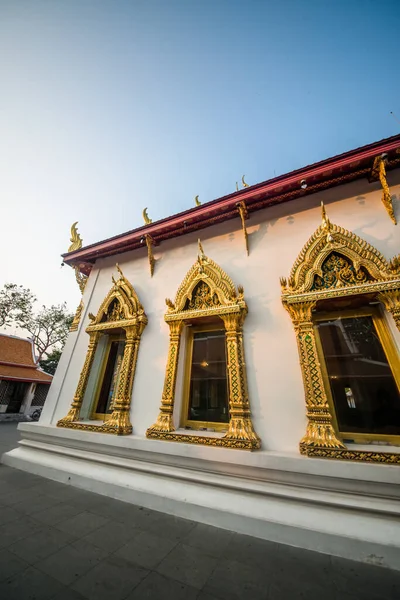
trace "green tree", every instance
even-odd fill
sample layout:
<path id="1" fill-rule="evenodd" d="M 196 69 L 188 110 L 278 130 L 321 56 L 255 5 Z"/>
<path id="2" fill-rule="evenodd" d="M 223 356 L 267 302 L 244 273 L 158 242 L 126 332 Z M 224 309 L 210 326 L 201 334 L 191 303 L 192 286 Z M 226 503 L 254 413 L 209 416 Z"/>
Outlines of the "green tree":
<path id="1" fill-rule="evenodd" d="M 46 356 L 39 361 L 40 366 L 45 372 L 49 374 L 54 375 L 55 372 L 62 353 L 62 349 L 58 348 L 54 348 L 53 350 L 49 352 Z"/>
<path id="2" fill-rule="evenodd" d="M 23 286 L 10 283 L 6 283 L 0 293 L 0 327 L 8 327 L 14 324 L 18 324 L 18 321 L 25 319 L 32 314 L 33 305 L 36 301 L 36 298 L 29 289 L 23 287 Z"/>
<path id="3" fill-rule="evenodd" d="M 26 330 L 30 335 L 34 343 L 38 360 L 40 362 L 45 354 L 48 357 L 55 348 L 63 348 L 73 319 L 73 315 L 68 313 L 66 303 L 58 305 L 54 305 L 47 307 L 43 305 L 41 311 L 35 315 L 33 312 L 22 317 L 15 321 L 18 326 Z"/>

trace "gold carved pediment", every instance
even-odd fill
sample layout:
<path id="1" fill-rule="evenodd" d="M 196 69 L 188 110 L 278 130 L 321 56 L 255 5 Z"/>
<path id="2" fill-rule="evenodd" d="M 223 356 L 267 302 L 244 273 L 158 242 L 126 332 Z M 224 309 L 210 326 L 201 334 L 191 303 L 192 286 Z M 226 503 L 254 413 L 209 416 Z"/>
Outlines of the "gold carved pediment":
<path id="1" fill-rule="evenodd" d="M 167 309 L 166 320 L 179 315 L 183 318 L 186 314 L 202 316 L 210 314 L 220 314 L 226 312 L 239 312 L 247 308 L 243 298 L 243 289 L 240 285 L 237 290 L 232 280 L 219 265 L 205 255 L 199 239 L 199 251 L 197 260 L 187 273 L 176 294 L 175 303 L 166 298 Z"/>
<path id="2" fill-rule="evenodd" d="M 322 203 L 322 224 L 309 239 L 301 251 L 294 264 L 288 279 L 282 278 L 281 283 L 283 296 L 297 295 L 320 291 L 324 289 L 332 289 L 356 286 L 360 287 L 374 283 L 393 282 L 400 279 L 400 261 L 398 256 L 389 261 L 373 246 L 352 232 L 330 222 L 326 214 L 325 208 Z"/>

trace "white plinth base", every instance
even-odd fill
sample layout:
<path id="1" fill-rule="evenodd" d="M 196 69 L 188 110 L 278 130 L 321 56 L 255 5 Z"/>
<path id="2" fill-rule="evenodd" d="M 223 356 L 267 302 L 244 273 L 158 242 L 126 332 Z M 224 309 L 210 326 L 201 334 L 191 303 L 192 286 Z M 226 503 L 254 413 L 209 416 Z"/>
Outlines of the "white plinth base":
<path id="1" fill-rule="evenodd" d="M 19 447 L 3 456 L 4 464 L 114 498 L 234 531 L 266 539 L 400 570 L 400 469 L 396 466 L 352 463 L 306 458 L 299 455 L 286 455 L 261 451 L 256 453 L 143 439 L 135 436 L 117 437 L 104 434 L 61 429 L 33 423 L 19 425 L 22 437 Z"/>

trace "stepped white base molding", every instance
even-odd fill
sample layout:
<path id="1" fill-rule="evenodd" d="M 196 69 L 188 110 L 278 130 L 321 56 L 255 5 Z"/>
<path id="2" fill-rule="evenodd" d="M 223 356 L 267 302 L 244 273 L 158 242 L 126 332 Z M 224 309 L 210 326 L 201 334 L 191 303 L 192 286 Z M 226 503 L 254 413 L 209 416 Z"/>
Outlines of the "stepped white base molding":
<path id="1" fill-rule="evenodd" d="M 24 423 L 19 426 L 22 437 L 19 447 L 2 456 L 4 464 L 104 495 L 182 517 L 265 539 L 393 568 L 400 569 L 400 470 L 398 466 L 356 463 L 308 458 L 302 456 L 261 451 L 256 453 L 220 448 L 212 448 L 144 439 L 133 435 L 117 438 L 104 434 L 62 429 L 37 423 Z"/>

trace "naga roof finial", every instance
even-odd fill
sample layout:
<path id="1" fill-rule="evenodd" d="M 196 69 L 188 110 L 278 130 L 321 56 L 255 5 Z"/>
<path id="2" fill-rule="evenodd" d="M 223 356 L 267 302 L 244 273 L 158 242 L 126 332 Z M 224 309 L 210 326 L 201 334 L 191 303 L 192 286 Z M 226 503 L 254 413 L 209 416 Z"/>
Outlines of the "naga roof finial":
<path id="1" fill-rule="evenodd" d="M 68 253 L 71 252 L 78 250 L 82 248 L 83 242 L 81 237 L 78 231 L 76 225 L 77 227 L 78 222 L 74 222 L 71 227 L 71 236 L 70 241 L 72 242 L 68 249 Z"/>

